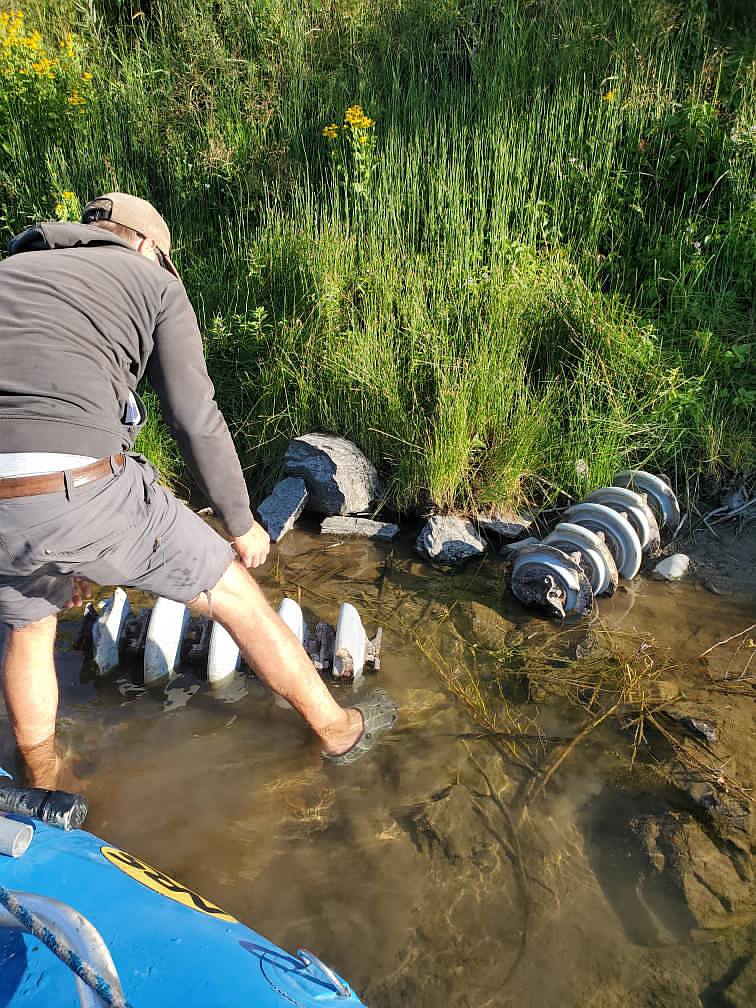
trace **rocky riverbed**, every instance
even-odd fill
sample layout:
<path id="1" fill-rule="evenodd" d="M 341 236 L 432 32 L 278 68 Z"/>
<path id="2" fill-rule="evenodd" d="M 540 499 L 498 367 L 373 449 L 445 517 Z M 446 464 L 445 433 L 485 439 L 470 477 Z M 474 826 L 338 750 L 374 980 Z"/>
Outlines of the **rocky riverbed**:
<path id="1" fill-rule="evenodd" d="M 189 884 L 288 948 L 311 947 L 345 974 L 372 1008 L 552 1005 L 599 1008 L 749 1008 L 754 1003 L 753 770 L 755 752 L 753 639 L 756 545 L 752 527 L 738 530 L 734 523 L 674 545 L 692 556 L 687 580 L 671 585 L 640 576 L 600 603 L 590 619 L 557 624 L 519 606 L 506 589 L 506 556 L 491 552 L 454 574 L 417 560 L 412 530 L 392 545 L 321 535 L 317 526 L 299 528 L 282 539 L 260 580 L 274 604 L 285 593 L 299 598 L 308 618 L 334 619 L 341 600 L 355 603 L 369 632 L 385 627 L 380 681 L 400 702 L 401 723 L 367 759 L 349 768 L 325 767 L 296 714 L 279 709 L 253 678 L 216 695 L 187 669 L 163 691 L 147 691 L 121 670 L 103 682 L 89 680 L 72 645 L 77 619 L 63 621 L 59 657 L 62 691 L 61 738 L 68 751 L 68 770 L 91 801 L 89 828 Z M 6 726 L 0 734 L 4 762 L 11 757 Z M 350 686 L 333 687 L 348 703 Z"/>

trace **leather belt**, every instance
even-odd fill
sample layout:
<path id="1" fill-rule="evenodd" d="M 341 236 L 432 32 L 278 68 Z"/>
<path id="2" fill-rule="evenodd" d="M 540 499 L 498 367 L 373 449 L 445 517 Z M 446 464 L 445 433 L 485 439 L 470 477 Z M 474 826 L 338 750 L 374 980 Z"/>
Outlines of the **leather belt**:
<path id="1" fill-rule="evenodd" d="M 23 497 L 52 493 L 83 486 L 108 474 L 115 474 L 121 471 L 125 463 L 125 455 L 117 454 L 96 461 L 85 466 L 68 471 L 30 476 L 0 478 L 0 499 Z"/>

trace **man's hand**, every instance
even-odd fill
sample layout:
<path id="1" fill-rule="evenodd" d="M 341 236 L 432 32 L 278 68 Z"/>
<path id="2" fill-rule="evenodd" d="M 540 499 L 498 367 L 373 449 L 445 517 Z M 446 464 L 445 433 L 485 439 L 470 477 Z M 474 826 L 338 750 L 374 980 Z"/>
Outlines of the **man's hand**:
<path id="1" fill-rule="evenodd" d="M 234 537 L 232 543 L 241 561 L 245 567 L 258 567 L 264 563 L 268 555 L 270 547 L 270 538 L 262 526 L 255 522 L 247 533 L 242 536 Z"/>
<path id="2" fill-rule="evenodd" d="M 75 608 L 80 607 L 87 601 L 92 599 L 93 592 L 91 583 L 86 579 L 76 576 L 74 578 L 72 596 L 71 600 L 66 604 L 66 608 Z"/>

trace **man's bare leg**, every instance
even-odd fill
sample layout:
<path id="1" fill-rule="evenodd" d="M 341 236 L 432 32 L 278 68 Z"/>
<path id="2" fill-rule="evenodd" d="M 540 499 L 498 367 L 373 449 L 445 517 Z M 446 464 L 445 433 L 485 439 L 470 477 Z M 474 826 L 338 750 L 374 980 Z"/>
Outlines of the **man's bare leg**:
<path id="1" fill-rule="evenodd" d="M 55 747 L 55 728 L 58 703 L 58 685 L 54 662 L 54 643 L 58 618 L 52 615 L 20 629 L 10 629 L 7 635 L 3 665 L 3 687 L 6 705 L 18 749 L 25 766 L 27 781 L 31 786 L 55 787 L 59 763 Z"/>
<path id="2" fill-rule="evenodd" d="M 354 708 L 342 708 L 333 698 L 304 650 L 289 629 L 268 603 L 258 585 L 240 562 L 233 562 L 210 592 L 212 603 L 212 616 L 226 628 L 239 646 L 245 660 L 259 677 L 275 692 L 291 703 L 320 738 L 325 752 L 339 754 L 349 749 L 361 735 L 363 728 L 362 714 Z M 210 616 L 207 595 L 202 593 L 192 604 L 193 608 Z"/>

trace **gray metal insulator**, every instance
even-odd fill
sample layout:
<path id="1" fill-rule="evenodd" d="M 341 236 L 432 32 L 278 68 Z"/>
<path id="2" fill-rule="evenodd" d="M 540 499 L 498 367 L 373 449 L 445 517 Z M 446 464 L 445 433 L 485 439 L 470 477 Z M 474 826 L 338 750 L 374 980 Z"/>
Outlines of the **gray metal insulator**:
<path id="1" fill-rule="evenodd" d="M 620 577 L 629 579 L 635 577 L 640 569 L 642 558 L 642 551 L 639 538 L 628 519 L 611 508 L 601 504 L 588 502 L 575 505 L 566 512 L 570 522 L 581 525 L 597 533 L 603 533 L 607 545 L 614 559 Z"/>
<path id="2" fill-rule="evenodd" d="M 613 486 L 598 489 L 589 494 L 586 501 L 605 505 L 622 514 L 626 514 L 628 520 L 638 535 L 643 553 L 652 557 L 658 554 L 660 547 L 660 537 L 659 528 L 652 510 L 648 504 L 646 496 L 625 488 Z"/>
<path id="3" fill-rule="evenodd" d="M 119 644 L 121 651 L 126 657 L 139 659 L 143 657 L 151 613 L 151 609 L 145 608 L 137 614 L 133 613 L 125 623 L 119 638 Z"/>
<path id="4" fill-rule="evenodd" d="M 639 493 L 646 494 L 649 502 L 654 511 L 660 528 L 669 528 L 674 532 L 680 524 L 681 514 L 677 498 L 668 482 L 661 477 L 642 470 L 625 470 L 617 473 L 614 477 L 613 482 L 615 486 L 627 487 Z"/>
<path id="5" fill-rule="evenodd" d="M 519 601 L 526 605 L 536 605 L 546 609 L 552 615 L 561 618 L 572 615 L 582 616 L 591 612 L 593 603 L 593 592 L 589 581 L 574 557 L 551 546 L 539 544 L 519 550 L 513 562 L 510 583 L 512 592 Z"/>
<path id="6" fill-rule="evenodd" d="M 614 559 L 602 533 L 596 533 L 583 526 L 563 521 L 544 539 L 544 544 L 552 546 L 568 554 L 578 551 L 581 558 L 579 562 L 591 585 L 594 595 L 613 595 L 618 583 L 618 572 Z"/>
<path id="7" fill-rule="evenodd" d="M 202 615 L 197 617 L 191 617 L 188 626 L 181 643 L 181 660 L 189 665 L 205 667 L 207 662 L 212 630 L 212 623 Z"/>

